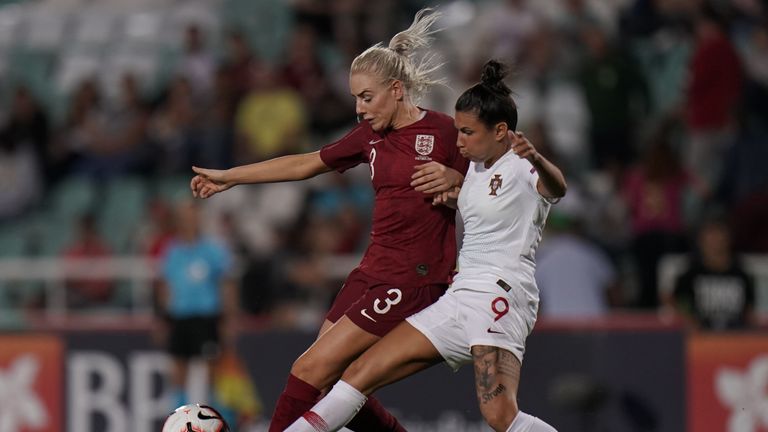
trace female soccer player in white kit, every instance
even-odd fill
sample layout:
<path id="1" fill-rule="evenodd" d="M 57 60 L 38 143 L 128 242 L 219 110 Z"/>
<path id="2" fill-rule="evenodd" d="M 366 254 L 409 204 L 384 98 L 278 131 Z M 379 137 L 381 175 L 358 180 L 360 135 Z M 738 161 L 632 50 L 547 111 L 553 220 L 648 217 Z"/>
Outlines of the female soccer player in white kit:
<path id="1" fill-rule="evenodd" d="M 491 59 L 483 68 L 481 82 L 464 92 L 457 101 L 455 123 L 459 132 L 457 144 L 461 153 L 472 162 L 460 191 L 447 192 L 434 197 L 435 204 L 457 204 L 464 224 L 464 238 L 459 254 L 458 273 L 447 293 L 434 304 L 410 317 L 379 341 L 348 367 L 330 393 L 285 431 L 325 432 L 339 430 L 365 402 L 367 396 L 379 388 L 443 361 L 456 370 L 465 363 L 474 362 L 477 398 L 484 418 L 496 432 L 548 432 L 556 430 L 541 420 L 519 411 L 516 399 L 525 341 L 536 320 L 539 298 L 534 276 L 536 251 L 551 203 L 565 194 L 566 183 L 559 169 L 543 157 L 523 135 L 514 131 L 517 121 L 517 111 L 509 89 L 502 81 L 506 72 L 502 64 Z"/>

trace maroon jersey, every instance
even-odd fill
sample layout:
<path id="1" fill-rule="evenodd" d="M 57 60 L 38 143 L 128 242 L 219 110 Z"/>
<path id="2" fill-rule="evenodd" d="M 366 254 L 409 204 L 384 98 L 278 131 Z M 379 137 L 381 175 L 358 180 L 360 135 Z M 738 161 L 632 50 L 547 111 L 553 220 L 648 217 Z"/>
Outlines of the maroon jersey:
<path id="1" fill-rule="evenodd" d="M 459 154 L 456 146 L 457 132 L 451 117 L 434 111 L 427 111 L 422 119 L 404 128 L 379 133 L 372 130 L 368 122 L 363 122 L 337 142 L 324 146 L 319 153 L 325 165 L 341 172 L 362 163 L 369 163 L 375 199 L 370 243 L 358 268 L 366 275 L 393 284 L 404 286 L 420 286 L 428 284 L 448 283 L 450 274 L 456 265 L 455 211 L 445 206 L 432 206 L 432 197 L 416 191 L 410 185 L 415 165 L 436 161 L 465 174 L 469 162 Z"/>

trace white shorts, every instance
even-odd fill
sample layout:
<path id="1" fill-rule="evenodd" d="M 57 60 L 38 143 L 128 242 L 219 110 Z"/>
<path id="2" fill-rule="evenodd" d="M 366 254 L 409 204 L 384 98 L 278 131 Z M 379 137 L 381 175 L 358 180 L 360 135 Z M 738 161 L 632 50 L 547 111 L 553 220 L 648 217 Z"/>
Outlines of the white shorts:
<path id="1" fill-rule="evenodd" d="M 538 306 L 538 299 L 529 298 L 520 285 L 511 286 L 497 277 L 489 277 L 456 280 L 449 290 L 434 304 L 408 318 L 408 322 L 429 339 L 451 368 L 457 371 L 462 365 L 472 361 L 471 347 L 479 345 L 498 347 L 510 351 L 522 363 L 526 339 L 535 324 Z"/>

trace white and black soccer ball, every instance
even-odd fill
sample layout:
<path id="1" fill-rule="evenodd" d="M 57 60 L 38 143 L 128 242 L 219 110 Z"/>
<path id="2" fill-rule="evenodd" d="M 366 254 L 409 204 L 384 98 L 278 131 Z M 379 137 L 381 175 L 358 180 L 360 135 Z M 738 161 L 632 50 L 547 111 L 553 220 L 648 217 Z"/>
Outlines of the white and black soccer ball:
<path id="1" fill-rule="evenodd" d="M 162 432 L 229 432 L 230 430 L 227 424 L 219 412 L 207 405 L 199 404 L 188 404 L 176 408 L 167 418 L 162 428 Z"/>

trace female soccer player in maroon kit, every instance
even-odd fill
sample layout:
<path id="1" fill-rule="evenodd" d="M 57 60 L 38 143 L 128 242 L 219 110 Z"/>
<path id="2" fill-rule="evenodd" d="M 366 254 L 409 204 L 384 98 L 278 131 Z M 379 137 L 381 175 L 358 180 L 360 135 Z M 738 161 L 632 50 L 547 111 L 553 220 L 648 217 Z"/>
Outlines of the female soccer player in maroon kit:
<path id="1" fill-rule="evenodd" d="M 415 64 L 413 49 L 429 45 L 432 25 L 439 15 L 422 10 L 408 29 L 394 36 L 387 47 L 377 44 L 354 58 L 350 72 L 350 90 L 356 101 L 356 113 L 363 120 L 344 137 L 316 152 L 283 157 L 221 171 L 197 168 L 190 185 L 195 196 L 205 198 L 239 184 L 302 180 L 333 170 L 341 172 L 362 163 L 369 164 L 375 197 L 370 243 L 360 264 L 348 277 L 327 315 L 317 340 L 293 365 L 286 387 L 277 403 L 269 431 L 282 431 L 315 403 L 322 390 L 332 385 L 351 362 L 407 317 L 435 302 L 446 291 L 456 255 L 454 210 L 432 204 L 432 194 L 449 190 L 461 183 L 468 164 L 456 148 L 457 133 L 450 116 L 417 107 L 415 101 L 430 85 L 440 82 L 429 77 L 436 67 L 428 60 Z M 369 400 L 348 428 L 360 431 L 404 431 L 401 425 L 374 400 Z"/>

